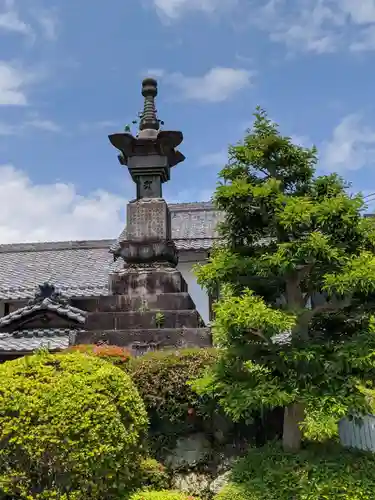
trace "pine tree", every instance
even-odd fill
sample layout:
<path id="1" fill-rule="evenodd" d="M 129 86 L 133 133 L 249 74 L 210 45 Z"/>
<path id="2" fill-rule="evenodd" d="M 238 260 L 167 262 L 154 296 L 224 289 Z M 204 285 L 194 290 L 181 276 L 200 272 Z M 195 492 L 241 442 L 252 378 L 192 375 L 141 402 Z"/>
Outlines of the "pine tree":
<path id="1" fill-rule="evenodd" d="M 348 185 L 337 175 L 316 176 L 317 150 L 295 145 L 290 138 L 280 134 L 278 126 L 270 120 L 264 110 L 257 108 L 253 126 L 242 142 L 229 148 L 229 162 L 220 173 L 220 181 L 214 194 L 214 203 L 226 215 L 220 227 L 221 242 L 213 251 L 208 262 L 196 269 L 198 282 L 208 290 L 220 289 L 220 300 L 216 303 L 213 330 L 214 341 L 220 350 L 220 361 L 205 378 L 192 383 L 198 392 L 215 394 L 228 414 L 237 419 L 251 414 L 256 409 L 284 406 L 283 446 L 287 450 L 299 450 L 303 438 L 320 439 L 333 436 L 342 417 L 363 413 L 369 410 L 366 388 L 374 374 L 375 332 L 371 311 L 375 289 L 375 229 L 373 220 L 362 216 L 364 205 L 362 195 L 348 195 Z"/>

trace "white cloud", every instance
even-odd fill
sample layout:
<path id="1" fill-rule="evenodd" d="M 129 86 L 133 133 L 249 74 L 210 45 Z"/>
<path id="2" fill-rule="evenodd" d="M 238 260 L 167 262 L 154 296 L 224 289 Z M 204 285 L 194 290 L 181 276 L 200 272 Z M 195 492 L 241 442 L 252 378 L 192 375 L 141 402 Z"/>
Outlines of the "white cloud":
<path id="1" fill-rule="evenodd" d="M 187 76 L 180 73 L 175 73 L 164 75 L 165 81 L 180 90 L 182 98 L 189 100 L 197 100 L 211 102 L 221 102 L 230 98 L 236 93 L 251 85 L 254 73 L 248 70 L 223 67 L 214 67 L 202 76 Z"/>
<path id="2" fill-rule="evenodd" d="M 259 0 L 255 0 L 258 8 L 253 11 L 254 22 L 260 27 L 268 32 L 271 40 L 285 44 L 290 51 L 295 52 L 304 51 L 318 53 L 325 53 L 334 52 L 341 49 L 347 49 L 358 51 L 375 49 L 374 37 L 371 30 L 375 24 L 375 0 L 300 0 L 293 4 L 286 0 L 270 0 L 265 5 Z"/>
<path id="3" fill-rule="evenodd" d="M 19 134 L 19 128 L 11 124 L 8 124 L 4 122 L 0 122 L 0 136 L 6 136 L 17 135 L 18 132 Z"/>
<path id="4" fill-rule="evenodd" d="M 375 130 L 364 124 L 359 115 L 352 114 L 345 117 L 336 127 L 333 131 L 331 140 L 323 145 L 321 162 L 323 167 L 333 171 L 356 170 L 374 163 L 375 147 Z"/>
<path id="5" fill-rule="evenodd" d="M 233 7 L 238 4 L 238 0 L 152 0 L 153 3 L 159 14 L 160 14 L 165 18 L 172 20 L 179 18 L 187 12 L 198 11 L 209 14 L 229 8 Z"/>
<path id="6" fill-rule="evenodd" d="M 354 24 L 362 25 L 361 24 L 367 25 L 370 23 L 375 23 L 375 0 L 337 0 L 338 5 L 342 8 L 343 12 L 349 16 Z"/>
<path id="7" fill-rule="evenodd" d="M 4 9 L 0 13 L 0 29 L 5 31 L 12 32 L 24 35 L 32 35 L 33 31 L 30 25 L 25 23 L 20 17 L 18 12 L 15 7 L 14 0 L 5 0 L 4 5 Z"/>
<path id="8" fill-rule="evenodd" d="M 100 121 L 87 122 L 83 122 L 78 125 L 78 131 L 84 133 L 88 133 L 96 131 L 104 131 L 102 130 L 112 131 L 112 132 L 120 127 L 119 122 L 112 120 L 98 120 Z M 122 125 L 122 130 L 124 127 L 124 125 Z"/>
<path id="9" fill-rule="evenodd" d="M 123 230 L 125 220 L 123 212 L 125 208 L 127 200 L 104 191 L 93 192 L 86 196 L 81 196 L 73 185 L 62 183 L 38 185 L 33 183 L 26 174 L 9 165 L 2 165 L 0 169 L 0 197 L 4 203 L 0 215 L 0 243 L 6 243 L 28 241 L 59 241 L 64 240 L 114 238 Z"/>
<path id="10" fill-rule="evenodd" d="M 58 35 L 58 17 L 55 10 L 41 10 L 34 13 L 35 18 L 41 29 L 43 35 L 46 40 L 52 41 L 56 40 Z"/>
<path id="11" fill-rule="evenodd" d="M 351 51 L 356 52 L 362 52 L 375 50 L 375 24 L 369 26 L 362 30 L 362 31 L 356 40 L 351 43 L 350 47 Z"/>
<path id="12" fill-rule="evenodd" d="M 0 213 L 0 244 L 24 242 L 53 241 L 96 239 L 109 239 L 116 238 L 123 230 L 126 220 L 125 215 L 126 205 L 129 200 L 134 198 L 135 187 L 129 183 L 129 191 L 123 196 L 118 196 L 105 190 L 98 190 L 85 195 L 80 194 L 74 185 L 61 182 L 46 184 L 34 184 L 27 173 L 17 169 L 10 165 L 0 165 L 0 198 L 2 202 L 2 209 Z M 167 198 L 170 203 L 177 202 L 206 201 L 210 199 L 212 190 L 184 190 L 177 192 L 170 190 L 173 195 Z"/>
<path id="13" fill-rule="evenodd" d="M 154 78 L 161 78 L 165 75 L 165 71 L 163 69 L 159 68 L 153 68 L 155 69 L 150 69 L 146 71 L 146 76 Z"/>
<path id="14" fill-rule="evenodd" d="M 25 128 L 33 128 L 45 131 L 57 133 L 57 132 L 61 132 L 61 127 L 55 122 L 51 120 L 45 119 L 31 119 L 33 120 L 26 121 L 24 125 Z"/>
<path id="15" fill-rule="evenodd" d="M 336 50 L 340 42 L 342 26 L 345 20 L 345 13 L 334 8 L 331 0 L 301 0 L 294 8 L 285 0 L 270 0 L 267 4 L 259 9 L 258 16 L 255 16 L 255 23 L 264 30 L 268 31 L 271 40 L 285 44 L 290 51 L 307 51 L 317 53 L 321 53 L 332 52 Z M 337 1 L 333 0 L 333 4 Z"/>
<path id="16" fill-rule="evenodd" d="M 0 61 L 0 105 L 11 105 L 22 106 L 27 104 L 27 88 L 29 84 L 35 81 L 36 75 L 26 71 L 10 63 L 4 61 Z"/>
<path id="17" fill-rule="evenodd" d="M 375 0 L 300 0 L 293 2 L 289 0 L 153 0 L 145 0 L 152 3 L 164 20 L 173 21 L 183 18 L 189 12 L 200 12 L 204 14 L 218 14 L 227 15 L 230 8 L 242 27 L 244 22 L 255 25 L 268 33 L 271 40 L 285 45 L 290 52 L 311 52 L 319 54 L 334 52 L 341 49 L 348 49 L 354 51 L 375 50 Z"/>
<path id="18" fill-rule="evenodd" d="M 33 42 L 37 38 L 37 34 L 41 34 L 43 38 L 49 41 L 53 41 L 57 39 L 58 29 L 58 17 L 55 9 L 38 9 L 31 5 L 23 4 L 21 9 L 17 8 L 15 0 L 1 0 L 4 6 L 2 10 L 0 7 L 0 31 L 28 36 Z M 31 22 L 26 22 L 20 14 L 29 16 Z"/>
<path id="19" fill-rule="evenodd" d="M 293 144 L 300 146 L 304 148 L 310 148 L 311 146 L 311 142 L 307 136 L 296 135 L 294 134 L 290 137 Z"/>
<path id="20" fill-rule="evenodd" d="M 228 154 L 227 150 L 223 150 L 212 153 L 209 153 L 202 156 L 198 161 L 198 166 L 204 167 L 207 166 L 223 167 L 227 164 L 228 160 Z"/>
<path id="21" fill-rule="evenodd" d="M 20 135 L 24 133 L 33 129 L 37 129 L 39 131 L 44 131 L 53 133 L 57 133 L 62 132 L 61 127 L 55 122 L 51 120 L 38 118 L 30 118 L 32 119 L 27 119 L 21 123 L 17 124 L 2 122 L 0 122 L 0 136 Z"/>

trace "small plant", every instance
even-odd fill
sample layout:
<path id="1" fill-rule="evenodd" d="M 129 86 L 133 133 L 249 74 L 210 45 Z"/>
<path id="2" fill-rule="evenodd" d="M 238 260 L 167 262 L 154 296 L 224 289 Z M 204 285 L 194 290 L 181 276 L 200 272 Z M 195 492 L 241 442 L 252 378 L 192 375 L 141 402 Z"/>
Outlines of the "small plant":
<path id="1" fill-rule="evenodd" d="M 131 133 L 131 129 L 132 127 L 130 126 L 135 125 L 138 123 L 138 120 L 132 120 L 131 124 L 128 124 L 124 127 L 124 131 L 127 133 Z"/>
<path id="2" fill-rule="evenodd" d="M 135 125 L 140 124 L 141 121 L 143 116 L 143 111 L 139 111 L 141 112 L 138 112 L 138 116 L 137 119 L 132 120 L 131 124 L 129 124 L 125 125 L 124 130 L 127 133 L 131 133 L 132 131 L 132 125 Z M 160 128 L 164 125 L 164 121 L 159 119 L 157 119 L 157 121 L 159 124 L 159 128 Z"/>
<path id="3" fill-rule="evenodd" d="M 142 298 L 141 301 L 141 303 L 138 309 L 139 312 L 145 312 L 149 311 L 149 308 L 147 300 L 144 298 Z"/>
<path id="4" fill-rule="evenodd" d="M 170 485 L 170 477 L 166 467 L 153 458 L 145 458 L 140 464 L 140 483 L 142 489 L 159 490 L 168 489 Z"/>
<path id="5" fill-rule="evenodd" d="M 164 314 L 160 311 L 155 314 L 155 324 L 157 328 L 162 328 L 164 324 L 165 318 Z"/>

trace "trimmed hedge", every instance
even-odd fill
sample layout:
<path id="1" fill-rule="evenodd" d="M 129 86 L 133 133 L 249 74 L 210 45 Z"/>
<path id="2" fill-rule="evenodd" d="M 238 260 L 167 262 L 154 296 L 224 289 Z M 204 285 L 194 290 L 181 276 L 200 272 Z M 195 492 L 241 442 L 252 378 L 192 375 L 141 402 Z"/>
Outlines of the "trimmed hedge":
<path id="1" fill-rule="evenodd" d="M 182 493 L 177 491 L 169 490 L 163 490 L 159 491 L 139 492 L 130 496 L 130 500 L 201 500 L 197 497 L 193 496 Z"/>
<path id="2" fill-rule="evenodd" d="M 110 362 L 115 365 L 120 367 L 128 362 L 131 356 L 131 354 L 129 350 L 125 348 L 113 345 L 108 345 L 104 344 L 100 345 L 88 344 L 80 344 L 78 345 L 72 346 L 65 350 L 64 353 L 79 352 L 83 354 L 87 354 L 95 356 Z"/>
<path id="3" fill-rule="evenodd" d="M 0 364 L 0 490 L 12 497 L 30 500 L 39 499 L 65 498 L 68 491 L 70 500 L 115 499 L 130 492 L 133 484 L 137 484 L 142 456 L 142 441 L 147 428 L 147 415 L 143 402 L 129 376 L 120 369 L 98 358 L 77 353 L 53 355 L 46 352 L 41 352 L 35 355 Z"/>
<path id="4" fill-rule="evenodd" d="M 373 500 L 375 490 L 375 454 L 351 451 L 334 444 L 330 445 L 310 445 L 305 449 L 295 454 L 283 452 L 277 445 L 251 450 L 245 458 L 238 461 L 232 471 L 231 483 L 215 496 L 215 500 L 306 500 L 336 499 L 349 500 Z"/>
<path id="5" fill-rule="evenodd" d="M 164 436 L 164 441 L 156 445 L 161 447 L 168 446 L 179 437 L 199 427 L 201 423 L 210 418 L 217 405 L 207 397 L 198 396 L 187 383 L 191 378 L 202 376 L 205 370 L 217 360 L 217 354 L 215 349 L 192 348 L 194 349 L 169 350 L 152 352 L 136 358 L 131 358 L 125 368 L 132 378 L 145 404 L 150 420 L 150 434 L 156 436 Z"/>

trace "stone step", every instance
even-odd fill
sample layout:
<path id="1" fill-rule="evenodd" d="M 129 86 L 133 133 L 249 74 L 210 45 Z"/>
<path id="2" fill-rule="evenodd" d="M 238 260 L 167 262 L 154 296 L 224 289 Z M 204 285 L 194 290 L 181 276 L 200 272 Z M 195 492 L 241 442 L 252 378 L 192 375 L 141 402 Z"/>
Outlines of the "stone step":
<path id="1" fill-rule="evenodd" d="M 123 294 L 131 296 L 144 296 L 149 294 L 153 295 L 163 293 L 175 293 L 188 291 L 186 282 L 178 269 L 156 269 L 150 269 L 146 268 L 137 270 L 125 269 L 109 275 L 109 292 L 114 295 Z"/>
<path id="2" fill-rule="evenodd" d="M 85 325 L 85 329 L 90 330 L 121 330 L 139 328 L 180 328 L 184 327 L 189 328 L 199 328 L 202 324 L 202 320 L 196 310 L 165 310 L 163 311 L 142 311 L 114 312 L 93 312 L 88 314 Z M 157 312 L 161 312 L 161 317 L 157 318 Z"/>
<path id="3" fill-rule="evenodd" d="M 105 312 L 126 311 L 167 310 L 188 310 L 197 309 L 190 295 L 186 292 L 180 293 L 163 293 L 156 295 L 148 295 L 145 297 L 136 296 L 131 298 L 127 295 L 114 295 L 86 298 L 76 298 L 73 305 L 86 311 L 94 312 L 101 311 Z"/>
<path id="4" fill-rule="evenodd" d="M 110 345 L 114 345 L 126 347 L 136 354 L 141 354 L 150 350 L 155 350 L 171 348 L 202 347 L 210 347 L 212 344 L 212 340 L 210 328 L 150 328 L 148 329 L 105 330 L 81 331 L 76 333 L 74 344 L 95 344 L 99 342 L 104 342 Z"/>

